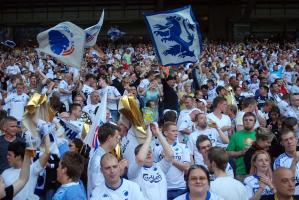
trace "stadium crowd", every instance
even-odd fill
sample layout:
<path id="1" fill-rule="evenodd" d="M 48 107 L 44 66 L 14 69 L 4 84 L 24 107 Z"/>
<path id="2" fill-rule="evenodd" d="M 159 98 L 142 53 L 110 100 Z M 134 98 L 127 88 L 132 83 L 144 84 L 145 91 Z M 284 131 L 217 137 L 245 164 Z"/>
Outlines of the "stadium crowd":
<path id="1" fill-rule="evenodd" d="M 298 125 L 299 113 L 299 43 L 286 42 L 254 41 L 239 43 L 227 43 L 205 42 L 199 62 L 169 67 L 159 65 L 153 47 L 148 43 L 129 44 L 109 43 L 87 50 L 80 70 L 71 66 L 67 66 L 48 55 L 39 54 L 32 48 L 2 49 L 0 61 L 0 114 L 0 175 L 0 198 L 20 200 L 28 199 L 61 200 L 74 200 L 78 199 L 103 200 L 143 199 L 154 200 L 197 200 L 201 199 L 220 200 L 257 200 L 261 199 L 282 200 L 299 199 L 299 155 L 297 151 L 299 131 Z M 97 129 L 99 145 L 95 148 L 83 142 L 87 135 L 86 126 L 90 126 L 97 121 L 97 110 L 103 110 L 101 102 L 107 93 L 106 122 Z M 142 113 L 145 133 L 144 139 L 134 120 L 119 111 L 119 103 L 124 96 L 133 97 L 139 109 L 130 111 Z M 46 96 L 46 101 L 55 115 L 50 121 L 37 117 L 31 117 L 37 113 L 30 113 L 29 107 L 38 93 Z M 28 120 L 34 124 L 33 129 L 28 129 Z M 37 107 L 43 105 L 39 101 Z M 36 148 L 32 153 L 31 147 Z"/>

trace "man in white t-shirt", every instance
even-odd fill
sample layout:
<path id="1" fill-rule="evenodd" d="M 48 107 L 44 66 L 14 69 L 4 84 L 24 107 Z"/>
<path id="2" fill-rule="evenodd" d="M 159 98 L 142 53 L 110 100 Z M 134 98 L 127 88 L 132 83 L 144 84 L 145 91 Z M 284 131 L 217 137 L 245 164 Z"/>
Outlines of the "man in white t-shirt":
<path id="1" fill-rule="evenodd" d="M 218 128 L 216 124 L 214 124 L 214 127 L 209 127 L 207 123 L 206 113 L 201 113 L 196 116 L 197 127 L 195 131 L 191 133 L 190 137 L 189 138 L 188 145 L 190 152 L 191 156 L 194 160 L 195 165 L 196 164 L 203 164 L 203 158 L 202 156 L 197 149 L 196 145 L 198 145 L 196 143 L 198 136 L 202 135 L 206 135 L 210 140 L 212 144 L 212 146 L 218 146 L 223 147 L 227 145 L 229 141 L 229 140 L 228 136 L 223 133 L 221 129 Z"/>
<path id="2" fill-rule="evenodd" d="M 212 147 L 212 144 L 210 139 L 205 135 L 200 135 L 197 139 L 196 143 L 196 147 L 199 153 L 202 155 L 203 159 L 203 163 L 199 165 L 202 165 L 206 167 L 208 169 L 210 165 L 210 161 L 208 155 L 209 151 Z M 234 178 L 234 174 L 233 169 L 229 163 L 228 163 L 225 168 L 225 171 L 228 176 L 232 178 Z M 215 175 L 212 170 L 210 173 L 210 180 L 213 181 L 215 180 Z"/>
<path id="3" fill-rule="evenodd" d="M 106 153 L 113 151 L 118 143 L 120 139 L 119 130 L 115 125 L 109 123 L 105 123 L 99 128 L 98 133 L 101 133 L 97 135 L 100 145 L 96 150 L 91 156 L 88 164 L 87 173 L 88 178 L 87 191 L 87 198 L 90 199 L 92 193 L 95 188 L 105 181 L 102 173 L 100 169 L 100 163 L 102 156 Z"/>
<path id="4" fill-rule="evenodd" d="M 190 110 L 188 114 L 184 114 L 179 116 L 177 124 L 178 129 L 179 133 L 178 137 L 178 141 L 183 143 L 187 143 L 189 139 L 189 135 L 194 131 L 194 123 L 196 115 L 202 111 L 198 110 L 200 109 L 194 108 Z"/>
<path id="5" fill-rule="evenodd" d="M 132 180 L 138 184 L 141 188 L 144 195 L 148 200 L 156 200 L 158 199 L 163 200 L 167 200 L 167 184 L 166 175 L 170 168 L 173 156 L 173 152 L 170 146 L 162 134 L 159 130 L 158 125 L 152 123 L 147 130 L 147 137 L 144 143 L 139 145 L 135 149 L 135 162 L 129 166 L 128 175 L 129 180 Z M 153 157 L 152 152 L 150 148 L 152 140 L 152 134 L 158 138 L 163 148 L 164 152 L 164 156 L 162 160 L 157 163 L 153 163 Z"/>
<path id="6" fill-rule="evenodd" d="M 81 138 L 82 133 L 83 129 L 84 121 L 83 123 L 80 119 L 82 111 L 82 108 L 80 104 L 75 103 L 70 106 L 70 113 L 69 122 L 78 128 L 76 129 L 79 130 L 79 134 L 74 137 L 78 138 Z M 69 137 L 70 140 L 74 139 L 72 135 L 71 137 Z"/>
<path id="7" fill-rule="evenodd" d="M 19 66 L 19 64 L 14 64 L 12 59 L 11 61 L 10 59 L 9 64 L 8 66 L 7 66 L 5 71 L 7 75 L 13 75 L 20 74 L 21 72 Z"/>
<path id="8" fill-rule="evenodd" d="M 257 119 L 255 124 L 254 129 L 258 128 L 261 125 L 265 126 L 266 125 L 266 121 L 263 117 L 263 113 L 259 110 L 258 110 L 257 106 L 257 102 L 256 101 L 253 97 L 248 97 L 250 98 L 245 98 L 242 103 L 243 109 L 243 110 L 238 112 L 236 116 L 236 127 L 237 131 L 243 130 L 243 117 L 246 112 L 250 112 L 254 113 Z"/>
<path id="9" fill-rule="evenodd" d="M 184 115 L 185 115 L 189 114 L 191 110 L 195 107 L 194 105 L 194 101 L 192 97 L 190 96 L 185 96 L 184 99 L 184 104 L 186 108 L 180 111 L 180 117 Z"/>
<path id="10" fill-rule="evenodd" d="M 119 117 L 118 108 L 118 101 L 121 97 L 121 95 L 117 89 L 113 86 L 108 85 L 107 83 L 107 79 L 104 77 L 100 77 L 99 82 L 99 86 L 102 88 L 98 90 L 101 99 L 102 99 L 106 91 L 107 93 L 107 107 L 110 111 L 113 121 L 114 122 L 116 123 L 117 122 Z"/>
<path id="11" fill-rule="evenodd" d="M 210 191 L 220 196 L 226 200 L 247 200 L 246 189 L 244 185 L 239 181 L 227 175 L 225 171 L 227 167 L 228 163 L 229 157 L 227 153 L 223 148 L 217 147 L 213 147 L 209 150 L 208 154 L 208 158 L 210 162 L 209 167 L 210 172 L 213 172 L 216 178 L 215 180 L 211 182 L 210 187 Z"/>
<path id="12" fill-rule="evenodd" d="M 285 150 L 285 153 L 282 154 L 275 159 L 273 168 L 275 170 L 280 167 L 290 168 L 293 172 L 295 175 L 295 186 L 296 184 L 295 191 L 295 195 L 299 195 L 299 153 L 296 149 L 298 141 L 298 139 L 293 131 L 287 130 L 283 131 L 282 131 L 280 136 L 281 138 L 281 143 Z"/>
<path id="13" fill-rule="evenodd" d="M 16 87 L 16 93 L 10 93 L 5 100 L 5 104 L 7 104 L 6 108 L 10 109 L 9 110 L 9 115 L 14 117 L 18 120 L 19 124 L 22 120 L 23 115 L 25 106 L 26 106 L 29 99 L 29 97 L 28 95 L 24 93 L 24 87 L 23 83 L 18 83 Z"/>
<path id="14" fill-rule="evenodd" d="M 69 112 L 69 106 L 72 102 L 72 91 L 74 90 L 74 86 L 72 80 L 72 75 L 68 73 L 64 75 L 64 79 L 60 81 L 59 87 L 60 97 L 60 101 L 65 104 L 67 112 L 68 110 Z"/>
<path id="15" fill-rule="evenodd" d="M 91 91 L 90 98 L 90 103 L 87 103 L 87 105 L 83 107 L 83 111 L 89 114 L 90 118 L 93 120 L 95 116 L 96 112 L 95 112 L 98 108 L 100 104 L 99 101 L 100 101 L 100 97 L 98 92 L 97 91 L 93 91 L 92 93 Z"/>
<path id="16" fill-rule="evenodd" d="M 82 88 L 82 91 L 85 96 L 85 97 L 87 100 L 89 96 L 94 90 L 94 88 L 92 88 L 93 83 L 94 85 L 95 79 L 95 78 L 93 74 L 87 74 L 85 77 L 85 81 Z"/>
<path id="17" fill-rule="evenodd" d="M 6 169 L 1 175 L 4 181 L 6 187 L 14 183 L 19 177 L 24 157 L 26 145 L 22 142 L 15 142 L 9 144 L 7 157 L 9 164 L 11 168 Z M 48 135 L 44 137 L 45 139 L 45 151 L 40 158 L 31 164 L 30 169 L 30 173 L 28 182 L 26 183 L 24 187 L 14 198 L 14 200 L 23 200 L 29 198 L 34 194 L 34 190 L 37 183 L 37 180 L 39 175 L 47 164 L 50 155 L 49 146 L 49 137 Z"/>
<path id="18" fill-rule="evenodd" d="M 140 186 L 133 182 L 120 177 L 122 173 L 120 164 L 114 155 L 109 153 L 105 153 L 100 160 L 101 172 L 103 175 L 104 179 L 94 190 L 91 195 L 90 200 L 108 199 L 111 200 L 128 199 L 145 200 L 143 193 L 141 191 Z"/>
<path id="19" fill-rule="evenodd" d="M 216 123 L 217 127 L 221 129 L 224 133 L 224 134 L 228 136 L 232 128 L 231 120 L 229 116 L 221 113 L 223 113 L 226 111 L 227 105 L 227 101 L 222 97 L 216 97 L 213 101 L 213 112 L 208 114 L 207 117 L 209 125 L 210 124 L 214 122 Z"/>
<path id="20" fill-rule="evenodd" d="M 172 165 L 166 174 L 167 184 L 167 199 L 173 199 L 182 194 L 187 193 L 186 187 L 186 183 L 184 179 L 184 172 L 188 170 L 190 166 L 190 155 L 189 150 L 186 144 L 180 143 L 177 140 L 177 128 L 175 122 L 165 122 L 163 126 L 163 132 L 169 145 L 171 145 L 172 150 L 174 154 L 172 162 Z M 163 159 L 163 149 L 161 145 L 158 144 L 153 146 L 153 153 L 155 162 L 158 162 Z"/>

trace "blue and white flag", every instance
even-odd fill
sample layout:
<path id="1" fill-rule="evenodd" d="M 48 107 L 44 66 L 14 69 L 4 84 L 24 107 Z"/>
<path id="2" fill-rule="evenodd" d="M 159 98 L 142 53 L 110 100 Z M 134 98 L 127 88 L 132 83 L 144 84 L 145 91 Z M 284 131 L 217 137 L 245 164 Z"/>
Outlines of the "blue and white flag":
<path id="1" fill-rule="evenodd" d="M 113 42 L 114 41 L 120 38 L 127 33 L 121 31 L 118 29 L 114 27 L 112 27 L 108 30 L 107 34 L 110 38 Z"/>
<path id="2" fill-rule="evenodd" d="M 71 123 L 70 122 L 60 118 L 59 121 L 60 125 L 64 128 L 65 137 L 69 139 L 69 140 L 73 140 L 73 139 L 78 137 L 80 134 L 81 130 L 76 126 Z"/>
<path id="3" fill-rule="evenodd" d="M 88 48 L 94 46 L 96 44 L 97 38 L 103 24 L 104 18 L 104 11 L 103 9 L 101 16 L 101 17 L 97 24 L 88 28 L 87 28 L 84 30 L 86 34 L 86 39 L 85 48 Z"/>
<path id="4" fill-rule="evenodd" d="M 10 48 L 14 48 L 16 45 L 16 43 L 15 42 L 10 40 L 6 40 L 6 41 L 0 43 Z"/>
<path id="5" fill-rule="evenodd" d="M 91 128 L 90 127 L 89 131 L 84 140 L 84 143 L 95 149 L 99 146 L 98 135 L 98 131 L 99 127 L 105 123 L 106 123 L 107 103 L 107 90 L 104 94 L 103 99 L 102 97 L 101 102 L 94 118 L 93 121 Z"/>
<path id="6" fill-rule="evenodd" d="M 145 16 L 145 20 L 149 30 L 151 37 L 156 49 L 156 53 L 162 65 L 169 66 L 182 64 L 187 63 L 195 63 L 199 58 L 201 51 L 201 34 L 199 29 L 199 25 L 196 20 L 193 14 L 190 6 L 186 6 L 181 8 L 176 9 L 162 12 L 147 14 Z"/>
<path id="7" fill-rule="evenodd" d="M 81 62 L 83 58 L 83 53 L 85 42 L 85 34 L 84 30 L 74 24 L 70 22 L 63 22 L 56 25 L 56 26 L 38 34 L 37 36 L 37 40 L 39 44 L 37 51 L 43 52 L 54 57 L 58 60 L 66 64 L 77 68 L 81 68 Z"/>

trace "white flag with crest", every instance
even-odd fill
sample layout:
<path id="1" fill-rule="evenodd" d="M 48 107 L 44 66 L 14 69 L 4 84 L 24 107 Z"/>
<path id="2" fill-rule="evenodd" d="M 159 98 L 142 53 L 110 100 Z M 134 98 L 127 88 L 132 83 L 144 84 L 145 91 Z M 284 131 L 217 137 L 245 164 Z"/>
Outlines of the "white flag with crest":
<path id="1" fill-rule="evenodd" d="M 88 133 L 84 140 L 84 143 L 89 145 L 89 146 L 93 148 L 97 148 L 99 144 L 97 137 L 99 127 L 105 123 L 106 123 L 107 104 L 107 89 L 106 92 L 104 94 L 98 109 L 94 118 L 93 121 L 91 128 L 90 128 Z"/>
<path id="2" fill-rule="evenodd" d="M 184 64 L 185 63 L 193 63 L 197 61 L 201 52 L 201 34 L 199 30 L 199 26 L 192 12 L 191 6 L 187 6 L 172 10 L 155 13 L 147 14 L 145 16 L 145 20 L 155 47 L 156 53 L 162 65 L 168 66 Z"/>
<path id="3" fill-rule="evenodd" d="M 83 57 L 83 53 L 85 41 L 85 34 L 84 30 L 74 24 L 70 22 L 63 22 L 56 25 L 56 26 L 38 34 L 37 36 L 37 40 L 39 44 L 39 48 L 36 50 L 52 56 L 58 60 L 68 65 L 79 68 L 81 67 L 81 62 Z"/>
<path id="4" fill-rule="evenodd" d="M 96 44 L 97 38 L 103 24 L 104 18 L 104 11 L 103 9 L 101 16 L 101 17 L 97 24 L 88 28 L 87 28 L 84 30 L 86 34 L 86 39 L 85 48 L 88 48 L 94 46 Z"/>

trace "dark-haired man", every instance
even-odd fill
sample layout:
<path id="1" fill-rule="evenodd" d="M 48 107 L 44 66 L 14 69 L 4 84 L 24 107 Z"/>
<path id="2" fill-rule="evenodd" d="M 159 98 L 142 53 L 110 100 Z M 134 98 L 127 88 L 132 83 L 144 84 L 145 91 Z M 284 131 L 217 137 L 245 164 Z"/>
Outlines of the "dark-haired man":
<path id="1" fill-rule="evenodd" d="M 241 181 L 245 178 L 246 172 L 246 170 L 244 160 L 244 156 L 247 150 L 250 148 L 256 137 L 256 133 L 254 129 L 254 126 L 256 121 L 256 117 L 252 112 L 248 112 L 244 114 L 243 119 L 243 125 L 244 129 L 240 131 L 237 131 L 230 139 L 229 144 L 227 148 L 228 153 L 231 157 L 235 157 L 236 159 L 236 171 L 237 179 Z"/>
<path id="2" fill-rule="evenodd" d="M 110 111 L 113 121 L 114 122 L 116 123 L 117 122 L 119 117 L 118 108 L 118 101 L 121 97 L 121 95 L 119 91 L 113 86 L 108 85 L 108 81 L 107 78 L 103 77 L 100 77 L 99 82 L 99 86 L 102 88 L 98 90 L 100 97 L 100 99 L 103 99 L 105 93 L 107 92 L 107 107 Z"/>
<path id="3" fill-rule="evenodd" d="M 242 183 L 231 177 L 227 175 L 226 171 L 225 171 L 227 167 L 229 159 L 229 157 L 227 153 L 223 148 L 217 147 L 213 147 L 209 150 L 208 154 L 208 158 L 210 163 L 209 168 L 214 174 L 216 178 L 215 180 L 211 182 L 210 190 L 214 193 L 224 198 L 224 200 L 247 200 L 246 192 L 246 188 L 245 187 Z"/>
<path id="4" fill-rule="evenodd" d="M 57 169 L 57 180 L 62 184 L 60 188 L 58 189 L 53 198 L 53 200 L 74 200 L 78 199 L 82 200 L 86 200 L 86 196 L 85 192 L 84 187 L 80 181 L 80 177 L 84 168 L 84 161 L 82 157 L 82 156 L 77 153 L 71 152 L 66 152 L 63 156 L 59 163 L 59 165 Z"/>
<path id="5" fill-rule="evenodd" d="M 6 169 L 1 175 L 3 179 L 6 186 L 8 186 L 12 184 L 19 178 L 19 176 L 24 159 L 26 144 L 23 142 L 17 141 L 9 144 L 8 147 L 7 159 L 10 166 L 10 168 Z M 50 155 L 49 146 L 49 137 L 47 134 L 44 138 L 45 147 L 45 151 L 39 158 L 39 159 L 32 163 L 30 167 L 30 173 L 28 182 L 26 183 L 24 187 L 14 198 L 14 200 L 23 200 L 28 198 L 34 194 L 34 190 L 37 183 L 37 180 L 39 175 L 47 164 Z"/>

